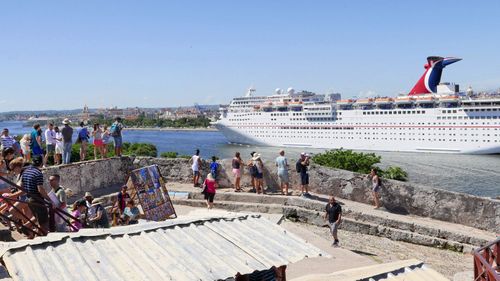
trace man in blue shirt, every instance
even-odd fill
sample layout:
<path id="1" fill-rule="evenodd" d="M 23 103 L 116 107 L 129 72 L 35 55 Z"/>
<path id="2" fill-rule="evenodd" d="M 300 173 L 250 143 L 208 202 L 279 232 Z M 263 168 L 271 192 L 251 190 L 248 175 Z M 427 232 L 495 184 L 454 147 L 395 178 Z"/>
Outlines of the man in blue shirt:
<path id="1" fill-rule="evenodd" d="M 32 212 L 37 220 L 42 230 L 47 234 L 49 227 L 49 218 L 48 211 L 46 206 L 45 199 L 47 199 L 50 203 L 50 199 L 48 196 L 46 191 L 43 186 L 44 181 L 42 171 L 41 173 L 40 168 L 43 164 L 43 159 L 41 155 L 35 155 L 33 158 L 33 164 L 25 169 L 22 175 L 22 186 L 26 193 L 27 198 L 27 203 L 34 203 L 29 205 L 29 207 Z"/>
<path id="2" fill-rule="evenodd" d="M 281 192 L 287 196 L 288 196 L 289 182 L 288 165 L 287 158 L 283 155 L 285 155 L 285 151 L 281 149 L 279 153 L 281 155 L 277 157 L 275 161 L 278 168 L 278 171 L 277 171 L 280 182 Z"/>

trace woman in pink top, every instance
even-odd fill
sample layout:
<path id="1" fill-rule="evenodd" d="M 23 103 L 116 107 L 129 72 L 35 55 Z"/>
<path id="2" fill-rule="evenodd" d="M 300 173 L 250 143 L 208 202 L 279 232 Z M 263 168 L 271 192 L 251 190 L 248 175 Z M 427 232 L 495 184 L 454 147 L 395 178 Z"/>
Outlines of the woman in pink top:
<path id="1" fill-rule="evenodd" d="M 72 223 L 73 228 L 71 228 L 71 231 L 77 231 L 83 228 L 82 219 L 83 221 L 83 215 L 85 214 L 86 210 L 86 202 L 83 200 L 79 200 L 74 203 L 73 209 L 72 216 L 78 219 L 79 220 L 73 220 Z"/>
<path id="2" fill-rule="evenodd" d="M 213 208 L 213 203 L 216 191 L 216 189 L 218 186 L 216 181 L 213 177 L 211 173 L 209 173 L 206 178 L 203 185 L 204 185 L 204 192 L 205 198 L 207 202 L 207 206 L 208 210 Z"/>

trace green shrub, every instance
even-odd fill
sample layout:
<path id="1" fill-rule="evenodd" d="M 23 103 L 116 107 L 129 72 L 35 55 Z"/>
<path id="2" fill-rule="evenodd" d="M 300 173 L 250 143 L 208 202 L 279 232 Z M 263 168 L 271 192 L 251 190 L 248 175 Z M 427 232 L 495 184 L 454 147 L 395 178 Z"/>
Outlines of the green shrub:
<path id="1" fill-rule="evenodd" d="M 316 164 L 328 167 L 346 170 L 361 173 L 368 174 L 372 169 L 376 169 L 379 175 L 384 178 L 402 181 L 407 181 L 408 174 L 402 168 L 394 166 L 388 167 L 385 171 L 374 165 L 380 163 L 382 157 L 372 153 L 353 152 L 352 150 L 345 150 L 341 149 L 339 150 L 331 150 L 314 155 L 312 159 Z"/>
<path id="2" fill-rule="evenodd" d="M 400 167 L 394 166 L 390 166 L 385 170 L 381 172 L 381 176 L 385 178 L 390 179 L 402 181 L 407 181 L 407 176 L 408 178 L 407 172 L 405 171 Z"/>
<path id="3" fill-rule="evenodd" d="M 165 158 L 177 158 L 178 153 L 176 152 L 168 151 L 170 152 L 162 152 L 160 155 L 160 157 Z"/>
<path id="4" fill-rule="evenodd" d="M 361 173 L 369 173 L 376 163 L 380 163 L 381 157 L 376 155 L 373 153 L 364 153 L 354 152 L 351 150 L 345 150 L 342 149 L 338 150 L 330 150 L 323 153 L 320 153 L 313 156 L 312 160 L 317 164 L 328 167 L 341 169 Z"/>

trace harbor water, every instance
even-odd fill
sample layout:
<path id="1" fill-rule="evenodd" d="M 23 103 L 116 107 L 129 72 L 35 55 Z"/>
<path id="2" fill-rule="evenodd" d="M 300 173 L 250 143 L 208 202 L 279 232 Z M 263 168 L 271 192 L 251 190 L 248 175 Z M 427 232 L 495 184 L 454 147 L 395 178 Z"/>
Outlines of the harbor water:
<path id="1" fill-rule="evenodd" d="M 453 191 L 467 193 L 480 196 L 495 197 L 500 196 L 500 155 L 473 155 L 418 153 L 392 152 L 374 152 L 382 157 L 381 167 L 394 166 L 399 166 L 408 172 L 410 182 Z M 241 153 L 243 159 L 249 159 L 251 151 L 256 151 L 261 154 L 263 159 L 274 159 L 277 155 L 280 148 L 272 147 L 259 147 L 243 145 L 228 144 L 224 136 L 216 131 L 170 131 L 148 130 L 127 130 L 123 132 L 123 141 L 151 143 L 157 146 L 159 152 L 174 151 L 180 154 L 192 155 L 195 149 L 200 149 L 203 158 L 208 158 L 214 155 L 220 158 L 231 158 L 237 150 Z M 12 135 L 21 135 L 29 132 L 31 128 L 23 127 L 23 122 L 0 122 L 0 128 L 9 128 Z M 302 150 L 297 148 L 290 148 L 286 150 L 288 158 L 296 159 Z M 323 150 L 311 149 L 304 152 L 311 153 L 319 153 Z"/>

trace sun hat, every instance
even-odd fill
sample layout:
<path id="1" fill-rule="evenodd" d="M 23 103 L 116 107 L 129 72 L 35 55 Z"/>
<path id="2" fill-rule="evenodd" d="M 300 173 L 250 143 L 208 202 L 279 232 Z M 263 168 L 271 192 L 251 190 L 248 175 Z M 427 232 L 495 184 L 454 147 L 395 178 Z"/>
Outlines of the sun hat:
<path id="1" fill-rule="evenodd" d="M 259 160 L 261 158 L 261 154 L 257 153 L 255 153 L 253 159 L 254 160 Z"/>
<path id="2" fill-rule="evenodd" d="M 85 196 L 85 198 L 89 197 L 93 197 L 91 193 L 89 192 L 85 192 L 84 198 Z"/>
<path id="3" fill-rule="evenodd" d="M 67 118 L 66 118 L 61 122 L 65 125 L 69 124 L 72 122 Z"/>
<path id="4" fill-rule="evenodd" d="M 208 173 L 207 175 L 207 179 L 212 180 L 214 180 L 212 173 Z"/>

